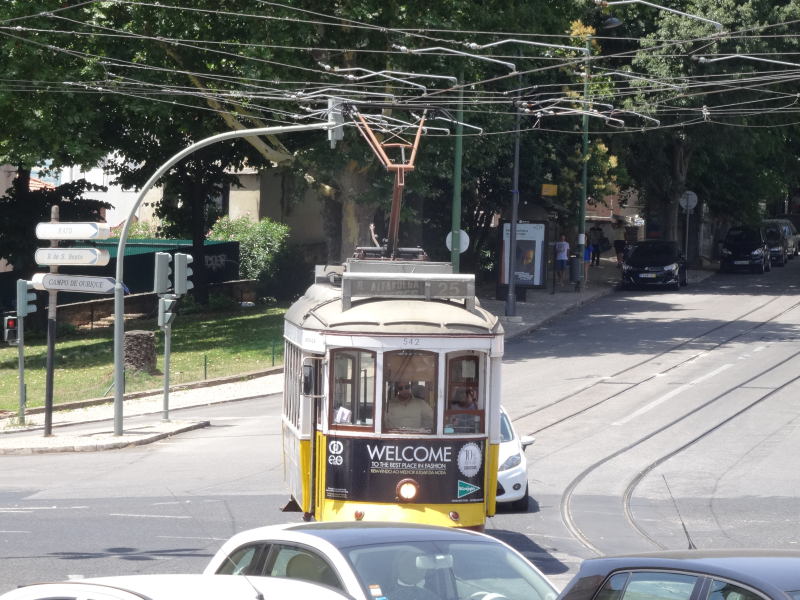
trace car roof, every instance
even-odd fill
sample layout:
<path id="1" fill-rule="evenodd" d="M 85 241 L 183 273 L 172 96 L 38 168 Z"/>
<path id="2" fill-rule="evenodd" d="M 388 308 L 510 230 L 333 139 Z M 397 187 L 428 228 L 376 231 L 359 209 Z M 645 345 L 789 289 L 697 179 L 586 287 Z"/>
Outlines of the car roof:
<path id="1" fill-rule="evenodd" d="M 495 540 L 482 534 L 462 529 L 407 523 L 381 522 L 324 522 L 320 523 L 304 523 L 289 527 L 287 530 L 314 536 L 324 540 L 338 549 L 355 546 L 426 541 L 455 541 L 494 542 Z"/>
<path id="2" fill-rule="evenodd" d="M 268 597 L 291 597 L 295 600 L 340 600 L 351 597 L 328 586 L 286 578 L 243 577 L 206 575 L 159 574 L 105 577 L 56 583 L 36 584 L 20 588 L 1 597 L 10 600 L 35 597 L 51 597 L 55 595 L 89 593 L 101 593 L 122 598 L 136 597 L 149 600 L 234 600 L 255 600 L 257 590 Z"/>
<path id="3" fill-rule="evenodd" d="M 762 549 L 718 549 L 716 550 L 694 550 L 657 552 L 591 559 L 584 561 L 583 565 L 592 571 L 599 570 L 608 573 L 614 570 L 620 570 L 648 568 L 669 569 L 699 572 L 744 583 L 768 593 L 774 590 L 787 591 L 800 590 L 800 550 Z"/>

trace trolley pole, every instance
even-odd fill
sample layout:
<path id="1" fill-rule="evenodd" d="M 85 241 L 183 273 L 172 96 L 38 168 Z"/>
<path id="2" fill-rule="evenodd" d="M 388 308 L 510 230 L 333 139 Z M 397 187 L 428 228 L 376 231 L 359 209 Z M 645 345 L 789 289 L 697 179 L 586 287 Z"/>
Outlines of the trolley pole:
<path id="1" fill-rule="evenodd" d="M 460 271 L 460 246 L 461 214 L 461 179 L 463 143 L 463 71 L 460 72 L 459 78 L 458 101 L 456 115 L 456 130 L 453 185 L 454 185 L 452 213 L 451 261 L 452 265 L 452 271 L 455 275 Z"/>
<path id="2" fill-rule="evenodd" d="M 581 198 L 579 210 L 578 235 L 578 242 L 577 251 L 580 265 L 579 276 L 576 286 L 576 291 L 582 292 L 585 288 L 585 282 L 584 275 L 585 271 L 584 256 L 586 244 L 585 233 L 588 176 L 587 175 L 588 138 L 589 118 L 587 114 L 583 114 L 583 161 Z M 590 61 L 588 60 L 591 55 L 591 36 L 587 34 L 586 43 L 587 55 L 587 60 L 585 64 L 584 85 L 584 100 L 588 101 L 590 90 Z M 585 110 L 589 110 L 589 106 L 585 105 Z"/>
<path id="3" fill-rule="evenodd" d="M 55 352 L 57 291 L 49 290 L 49 296 L 48 309 L 47 332 L 46 375 L 45 406 L 44 437 L 48 437 L 52 435 L 53 391 L 54 385 L 54 374 Z M 55 205 L 51 207 L 51 222 L 55 223 L 59 222 L 59 207 Z M 50 273 L 58 273 L 58 266 L 50 266 Z M 58 247 L 58 241 L 56 240 L 50 240 L 51 247 Z"/>

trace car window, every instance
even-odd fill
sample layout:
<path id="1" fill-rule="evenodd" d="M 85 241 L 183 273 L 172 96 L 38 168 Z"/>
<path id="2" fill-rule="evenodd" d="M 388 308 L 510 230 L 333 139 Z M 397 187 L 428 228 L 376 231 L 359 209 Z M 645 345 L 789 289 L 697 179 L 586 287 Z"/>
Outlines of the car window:
<path id="1" fill-rule="evenodd" d="M 727 582 L 714 580 L 712 584 L 708 600 L 763 600 L 760 596 L 750 591 Z"/>
<path id="2" fill-rule="evenodd" d="M 725 243 L 740 244 L 756 244 L 761 242 L 761 237 L 758 231 L 754 229 L 731 229 L 726 236 Z"/>
<path id="3" fill-rule="evenodd" d="M 241 547 L 232 552 L 219 568 L 216 574 L 225 575 L 243 575 L 248 576 L 257 574 L 256 567 L 261 556 L 264 542 L 253 544 L 249 544 Z"/>
<path id="4" fill-rule="evenodd" d="M 648 258 L 661 259 L 666 259 L 671 260 L 677 257 L 677 253 L 675 247 L 672 243 L 648 243 L 644 244 L 639 244 L 635 245 L 630 254 L 629 258 L 644 259 Z"/>
<path id="5" fill-rule="evenodd" d="M 501 442 L 508 442 L 514 440 L 514 434 L 507 416 L 505 413 L 501 413 Z"/>
<path id="6" fill-rule="evenodd" d="M 287 544 L 274 544 L 264 569 L 263 576 L 282 577 L 304 580 L 323 584 L 340 589 L 344 589 L 332 567 L 321 556 L 305 548 Z"/>
<path id="7" fill-rule="evenodd" d="M 800 600 L 800 590 L 798 591 L 792 591 L 786 593 L 794 600 Z"/>
<path id="8" fill-rule="evenodd" d="M 767 228 L 766 231 L 766 235 L 768 239 L 779 239 L 781 236 L 780 230 L 777 228 Z"/>
<path id="9" fill-rule="evenodd" d="M 623 596 L 623 600 L 689 600 L 698 577 L 672 573 L 644 572 L 631 573 L 631 575 Z"/>
<path id="10" fill-rule="evenodd" d="M 630 573 L 618 573 L 609 578 L 597 594 L 594 600 L 619 600 L 622 591 Z"/>

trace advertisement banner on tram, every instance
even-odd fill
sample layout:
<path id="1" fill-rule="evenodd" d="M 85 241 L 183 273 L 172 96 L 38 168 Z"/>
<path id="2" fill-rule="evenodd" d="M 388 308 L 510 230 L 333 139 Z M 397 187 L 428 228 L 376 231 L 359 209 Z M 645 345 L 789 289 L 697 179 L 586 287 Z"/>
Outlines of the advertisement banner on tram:
<path id="1" fill-rule="evenodd" d="M 411 479 L 418 484 L 419 490 L 415 504 L 479 503 L 484 501 L 485 440 L 362 439 L 346 437 L 327 437 L 325 498 L 335 500 L 388 503 L 397 503 L 397 486 L 402 480 Z"/>

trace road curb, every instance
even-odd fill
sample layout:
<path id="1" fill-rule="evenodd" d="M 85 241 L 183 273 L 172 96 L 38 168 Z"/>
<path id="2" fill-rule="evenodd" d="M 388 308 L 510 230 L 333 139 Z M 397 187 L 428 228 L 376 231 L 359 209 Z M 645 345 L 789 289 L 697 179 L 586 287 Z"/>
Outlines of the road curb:
<path id="1" fill-rule="evenodd" d="M 145 445 L 171 437 L 178 434 L 210 426 L 210 421 L 201 421 L 172 431 L 155 434 L 134 440 L 102 442 L 97 444 L 75 445 L 44 447 L 0 448 L 0 455 L 6 456 L 11 455 L 24 455 L 43 454 L 67 452 L 82 452 L 99 451 L 117 449 L 128 447 Z"/>
<path id="2" fill-rule="evenodd" d="M 262 370 L 249 372 L 240 374 L 170 386 L 170 393 L 187 390 L 209 387 L 253 379 L 259 377 L 283 373 L 284 367 L 282 365 Z M 89 407 L 113 402 L 113 397 L 102 397 L 93 399 L 57 404 L 53 406 L 53 412 Z M 137 399 L 149 396 L 163 394 L 163 388 L 130 393 L 123 396 L 123 400 Z M 25 415 L 44 414 L 44 406 L 26 409 Z M 13 417 L 19 412 L 12 412 Z"/>
<path id="3" fill-rule="evenodd" d="M 261 394 L 236 398 L 215 401 L 205 402 L 174 408 L 169 408 L 170 412 L 181 410 L 201 407 L 256 399 L 261 398 L 268 398 L 272 396 L 282 395 L 282 391 L 269 394 Z M 99 423 L 113 421 L 114 417 L 100 419 L 63 423 L 53 423 L 52 428 L 58 428 L 76 425 L 84 425 L 94 423 Z M 10 429 L 0 429 L 0 435 L 5 434 L 12 434 L 44 430 L 44 425 L 39 426 Z M 133 418 L 163 413 L 162 408 L 154 411 L 127 416 L 123 418 Z"/>

